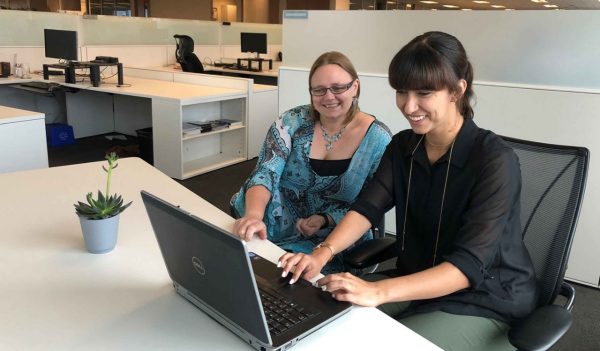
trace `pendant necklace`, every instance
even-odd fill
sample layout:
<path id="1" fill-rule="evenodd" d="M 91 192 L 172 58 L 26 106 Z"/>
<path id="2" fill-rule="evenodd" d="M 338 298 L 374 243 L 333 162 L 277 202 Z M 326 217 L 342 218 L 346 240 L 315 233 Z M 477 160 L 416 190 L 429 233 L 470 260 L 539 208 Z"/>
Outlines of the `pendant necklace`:
<path id="1" fill-rule="evenodd" d="M 448 179 L 449 172 L 453 153 L 453 149 L 456 137 L 452 142 L 450 149 L 448 163 L 445 176 L 438 221 L 436 237 L 433 256 L 432 268 L 435 264 L 437 259 L 437 253 L 439 241 L 443 211 Z M 402 233 L 401 250 L 404 251 L 404 247 L 406 232 L 406 225 L 408 209 L 408 204 L 410 193 L 413 164 L 414 159 L 414 155 L 418 147 L 423 139 L 425 135 L 423 135 L 419 140 L 412 152 L 411 155 L 408 179 L 408 183 L 406 195 L 405 205 L 404 220 L 403 224 Z"/>
<path id="2" fill-rule="evenodd" d="M 325 146 L 327 151 L 331 151 L 333 148 L 333 144 L 336 142 L 341 138 L 342 134 L 347 126 L 347 124 L 343 127 L 336 133 L 332 134 L 334 135 L 329 135 L 321 123 L 319 123 L 322 135 L 326 143 Z"/>

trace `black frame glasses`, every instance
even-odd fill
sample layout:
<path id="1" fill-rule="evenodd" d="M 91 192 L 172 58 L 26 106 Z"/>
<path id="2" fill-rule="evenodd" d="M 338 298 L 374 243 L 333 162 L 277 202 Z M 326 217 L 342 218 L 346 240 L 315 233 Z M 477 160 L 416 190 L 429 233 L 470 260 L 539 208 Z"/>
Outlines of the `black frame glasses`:
<path id="1" fill-rule="evenodd" d="M 338 85 L 334 85 L 330 87 L 325 87 L 309 88 L 310 95 L 313 96 L 322 96 L 326 95 L 328 90 L 331 91 L 332 94 L 336 95 L 341 94 L 349 90 L 355 81 L 355 79 L 352 80 L 352 81 L 346 84 Z"/>

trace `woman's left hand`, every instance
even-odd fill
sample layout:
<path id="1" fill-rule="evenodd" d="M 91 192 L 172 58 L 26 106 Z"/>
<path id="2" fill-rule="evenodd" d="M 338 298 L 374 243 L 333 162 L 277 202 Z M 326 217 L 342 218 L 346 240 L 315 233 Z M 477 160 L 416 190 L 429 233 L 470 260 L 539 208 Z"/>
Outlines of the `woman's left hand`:
<path id="1" fill-rule="evenodd" d="M 383 292 L 379 286 L 378 282 L 369 282 L 361 279 L 349 273 L 340 273 L 326 276 L 317 281 L 317 284 L 326 291 L 332 293 L 332 297 L 340 301 L 347 301 L 354 304 L 364 306 L 374 307 L 383 303 Z"/>
<path id="2" fill-rule="evenodd" d="M 320 215 L 313 215 L 306 218 L 299 218 L 296 224 L 296 228 L 303 236 L 308 237 L 314 235 L 325 223 L 325 219 Z"/>

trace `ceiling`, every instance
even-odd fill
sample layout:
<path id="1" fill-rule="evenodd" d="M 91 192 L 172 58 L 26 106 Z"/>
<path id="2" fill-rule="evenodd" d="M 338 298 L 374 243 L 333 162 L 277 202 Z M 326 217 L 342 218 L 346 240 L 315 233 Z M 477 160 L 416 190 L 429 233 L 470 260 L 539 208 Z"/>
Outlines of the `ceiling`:
<path id="1" fill-rule="evenodd" d="M 569 10 L 600 10 L 600 0 L 498 0 L 487 0 L 488 3 L 476 3 L 471 0 L 434 0 L 435 3 L 428 4 L 418 0 L 350 0 L 350 5 L 351 9 L 411 9 L 411 7 L 417 10 L 464 10 L 468 9 L 473 10 L 552 10 L 558 9 Z M 457 7 L 451 8 L 445 7 L 442 5 L 453 5 Z M 504 6 L 494 8 L 492 5 L 499 6 Z M 552 5 L 557 7 L 546 7 Z"/>

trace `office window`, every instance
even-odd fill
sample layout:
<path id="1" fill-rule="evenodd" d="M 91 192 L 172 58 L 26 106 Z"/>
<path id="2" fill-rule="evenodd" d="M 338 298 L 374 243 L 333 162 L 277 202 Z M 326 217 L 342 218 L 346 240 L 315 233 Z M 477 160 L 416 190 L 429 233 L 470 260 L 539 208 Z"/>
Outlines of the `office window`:
<path id="1" fill-rule="evenodd" d="M 105 15 L 128 16 L 132 15 L 132 0 L 88 0 L 87 3 L 88 13 L 94 15 Z"/>

